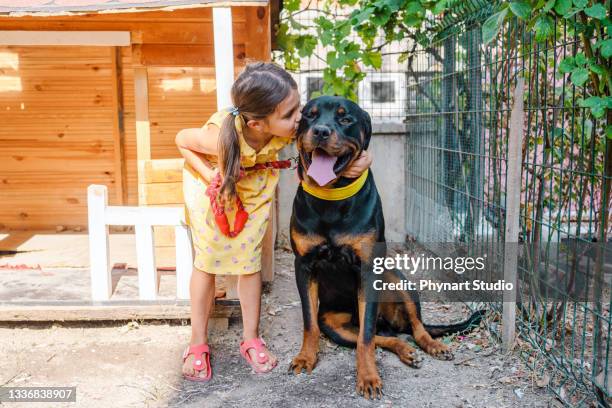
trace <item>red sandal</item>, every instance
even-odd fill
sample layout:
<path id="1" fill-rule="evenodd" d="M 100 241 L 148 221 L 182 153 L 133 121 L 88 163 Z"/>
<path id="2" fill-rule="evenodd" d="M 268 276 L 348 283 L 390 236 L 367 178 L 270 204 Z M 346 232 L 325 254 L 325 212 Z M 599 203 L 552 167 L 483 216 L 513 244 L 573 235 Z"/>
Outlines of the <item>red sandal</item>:
<path id="1" fill-rule="evenodd" d="M 193 362 L 193 367 L 197 374 L 203 370 L 202 360 L 205 353 L 206 357 L 207 374 L 204 378 L 197 375 L 191 376 L 183 374 L 184 378 L 193 381 L 202 382 L 206 382 L 210 380 L 212 376 L 212 367 L 210 363 L 210 350 L 208 344 L 203 343 L 203 344 L 187 346 L 183 354 L 183 364 L 188 356 L 193 354 L 195 358 Z"/>
<path id="2" fill-rule="evenodd" d="M 268 356 L 264 353 L 266 344 L 261 338 L 254 338 L 249 340 L 241 342 L 240 347 L 240 353 L 253 369 L 257 373 L 266 373 L 272 370 L 277 365 L 277 361 L 270 370 L 264 370 L 258 367 L 253 361 L 248 352 L 248 350 L 253 349 L 257 352 L 256 358 L 257 364 L 262 364 L 268 362 Z"/>

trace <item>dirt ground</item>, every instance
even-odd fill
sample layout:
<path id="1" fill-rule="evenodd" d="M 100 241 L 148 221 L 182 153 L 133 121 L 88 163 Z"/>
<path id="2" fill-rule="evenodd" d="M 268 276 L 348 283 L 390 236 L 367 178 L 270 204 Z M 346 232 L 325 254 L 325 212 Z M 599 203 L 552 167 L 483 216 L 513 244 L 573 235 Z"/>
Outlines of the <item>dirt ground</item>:
<path id="1" fill-rule="evenodd" d="M 242 360 L 238 350 L 241 328 L 240 321 L 232 322 L 228 331 L 211 334 L 210 339 L 213 355 L 213 379 L 207 384 L 193 383 L 183 380 L 180 374 L 181 354 L 190 337 L 190 325 L 164 322 L 124 322 L 116 324 L 47 325 L 4 325 L 0 327 L 0 386 L 76 386 L 78 402 L 57 404 L 0 403 L 0 406 L 15 407 L 33 406 L 140 407 L 339 407 L 347 406 L 364 407 L 547 407 L 561 405 L 530 374 L 515 355 L 504 356 L 482 328 L 466 336 L 448 338 L 455 354 L 455 361 L 439 361 L 425 355 L 423 367 L 417 370 L 403 365 L 394 354 L 378 349 L 377 359 L 385 394 L 382 400 L 366 401 L 355 393 L 355 356 L 353 350 L 337 346 L 322 338 L 318 365 L 311 375 L 287 375 L 287 368 L 291 359 L 299 350 L 302 334 L 302 322 L 298 295 L 295 287 L 291 253 L 280 250 L 277 257 L 277 272 L 275 282 L 267 288 L 263 303 L 262 335 L 279 358 L 279 366 L 269 375 L 254 375 Z M 468 314 L 459 303 L 445 306 L 428 304 L 424 306 L 424 320 L 430 323 L 461 320 Z"/>

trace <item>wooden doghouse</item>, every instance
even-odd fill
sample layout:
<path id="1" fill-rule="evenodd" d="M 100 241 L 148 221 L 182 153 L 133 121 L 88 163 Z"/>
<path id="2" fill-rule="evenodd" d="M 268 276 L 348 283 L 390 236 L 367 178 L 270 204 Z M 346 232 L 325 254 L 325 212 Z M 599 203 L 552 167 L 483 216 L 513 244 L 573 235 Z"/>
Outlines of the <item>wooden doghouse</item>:
<path id="1" fill-rule="evenodd" d="M 233 0 L 229 1 L 199 0 L 26 0 L 19 2 L 0 1 L 0 162 L 0 230 L 54 230 L 59 226 L 85 229 L 87 225 L 87 187 L 94 183 L 108 186 L 110 205 L 128 205 L 181 206 L 180 171 L 182 160 L 174 142 L 175 135 L 181 128 L 201 126 L 212 113 L 231 104 L 229 92 L 235 77 L 249 60 L 271 60 L 272 28 L 278 18 L 279 0 Z M 267 281 L 272 279 L 274 225 L 272 221 L 264 245 L 263 273 Z M 162 231 L 157 236 L 159 243 L 172 245 L 173 237 Z"/>

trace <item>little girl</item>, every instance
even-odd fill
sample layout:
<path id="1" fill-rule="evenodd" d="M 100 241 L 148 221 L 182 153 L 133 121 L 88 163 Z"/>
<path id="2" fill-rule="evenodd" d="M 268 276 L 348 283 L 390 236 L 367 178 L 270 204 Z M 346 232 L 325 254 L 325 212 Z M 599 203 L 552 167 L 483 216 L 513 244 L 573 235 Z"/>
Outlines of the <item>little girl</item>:
<path id="1" fill-rule="evenodd" d="M 261 289 L 261 253 L 263 236 L 266 230 L 275 189 L 279 179 L 279 169 L 250 170 L 240 177 L 240 169 L 271 161 L 277 160 L 277 152 L 294 139 L 301 115 L 297 85 L 289 73 L 274 63 L 257 62 L 248 65 L 236 80 L 231 89 L 232 108 L 212 115 L 203 128 L 183 129 L 176 135 L 176 143 L 185 160 L 183 184 L 187 221 L 190 227 L 195 254 L 193 271 L 190 283 L 192 334 L 190 344 L 183 354 L 183 375 L 188 379 L 196 381 L 208 381 L 212 375 L 207 334 L 209 315 L 215 299 L 215 274 L 239 275 L 238 289 L 243 321 L 243 340 L 240 346 L 240 353 L 257 373 L 266 373 L 276 367 L 277 359 L 266 347 L 265 343 L 258 335 Z M 226 236 L 217 225 L 206 190 L 217 171 L 214 166 L 219 166 L 222 182 L 218 197 L 225 210 L 229 225 L 233 226 L 237 210 L 236 199 L 240 199 L 249 215 L 243 230 L 235 237 Z M 352 178 L 357 177 L 371 165 L 371 157 L 365 153 L 341 175 Z"/>

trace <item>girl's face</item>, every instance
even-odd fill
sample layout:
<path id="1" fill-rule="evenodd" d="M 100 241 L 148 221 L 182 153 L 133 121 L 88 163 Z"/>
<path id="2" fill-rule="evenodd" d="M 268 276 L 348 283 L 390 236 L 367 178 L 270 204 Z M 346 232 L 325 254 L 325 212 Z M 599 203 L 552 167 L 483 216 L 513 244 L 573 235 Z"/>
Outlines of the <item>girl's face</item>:
<path id="1" fill-rule="evenodd" d="M 295 138 L 296 132 L 301 116 L 300 96 L 297 89 L 292 89 L 288 96 L 278 105 L 273 113 L 266 118 L 264 127 L 264 131 L 278 137 L 291 138 Z"/>

